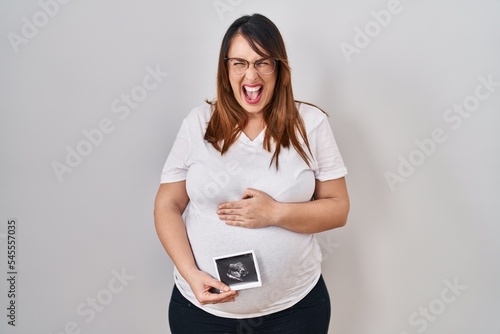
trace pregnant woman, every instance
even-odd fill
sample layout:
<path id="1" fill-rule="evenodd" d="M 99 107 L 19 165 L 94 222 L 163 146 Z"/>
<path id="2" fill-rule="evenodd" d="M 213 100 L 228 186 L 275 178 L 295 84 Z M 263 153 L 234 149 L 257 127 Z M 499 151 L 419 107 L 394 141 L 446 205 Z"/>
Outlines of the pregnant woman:
<path id="1" fill-rule="evenodd" d="M 265 16 L 255 14 L 237 19 L 226 32 L 220 50 L 217 78 L 217 96 L 213 101 L 192 110 L 183 121 L 161 175 L 161 183 L 155 202 L 155 227 L 160 240 L 174 264 L 174 286 L 169 308 L 169 321 L 172 334 L 229 333 L 268 333 L 327 334 L 330 318 L 330 302 L 327 289 L 321 275 L 321 251 L 314 234 L 346 225 L 349 201 L 344 177 L 347 173 L 325 113 L 312 105 L 294 100 L 291 83 L 291 73 L 284 43 L 277 27 Z M 261 286 L 236 291 L 219 280 L 214 258 L 221 258 L 252 250 L 260 269 Z"/>

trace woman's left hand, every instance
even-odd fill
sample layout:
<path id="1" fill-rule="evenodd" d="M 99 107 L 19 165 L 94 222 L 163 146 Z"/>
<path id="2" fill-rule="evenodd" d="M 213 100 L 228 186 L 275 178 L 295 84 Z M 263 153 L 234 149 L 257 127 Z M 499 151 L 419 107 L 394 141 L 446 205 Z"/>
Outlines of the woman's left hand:
<path id="1" fill-rule="evenodd" d="M 278 222 L 279 204 L 272 197 L 265 193 L 255 189 L 247 188 L 240 201 L 228 202 L 220 204 L 217 213 L 220 219 L 224 221 L 227 225 L 249 228 L 260 228 L 274 225 Z"/>

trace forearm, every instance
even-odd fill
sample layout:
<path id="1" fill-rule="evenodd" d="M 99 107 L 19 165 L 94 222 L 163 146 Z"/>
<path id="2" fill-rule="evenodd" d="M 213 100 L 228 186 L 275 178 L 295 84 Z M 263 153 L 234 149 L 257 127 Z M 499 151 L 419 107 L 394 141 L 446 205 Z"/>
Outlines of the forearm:
<path id="1" fill-rule="evenodd" d="M 200 304 L 219 303 L 234 301 L 237 295 L 236 291 L 232 290 L 225 284 L 215 279 L 208 274 L 199 270 L 195 262 L 187 235 L 184 222 L 181 214 L 175 211 L 163 210 L 159 212 L 155 209 L 155 225 L 157 233 L 162 244 L 181 275 L 189 284 L 195 296 Z M 211 292 L 214 288 L 221 292 L 215 293 Z"/>
<path id="2" fill-rule="evenodd" d="M 161 243 L 178 270 L 183 277 L 185 278 L 189 277 L 189 273 L 198 269 L 196 265 L 187 235 L 184 222 L 181 213 L 173 210 L 163 208 L 155 210 L 155 228 Z"/>
<path id="3" fill-rule="evenodd" d="M 347 199 L 324 198 L 308 202 L 300 203 L 288 203 L 276 202 L 275 214 L 276 218 L 275 225 L 299 233 L 317 233 L 344 226 L 346 224 L 349 208 L 349 203 Z"/>

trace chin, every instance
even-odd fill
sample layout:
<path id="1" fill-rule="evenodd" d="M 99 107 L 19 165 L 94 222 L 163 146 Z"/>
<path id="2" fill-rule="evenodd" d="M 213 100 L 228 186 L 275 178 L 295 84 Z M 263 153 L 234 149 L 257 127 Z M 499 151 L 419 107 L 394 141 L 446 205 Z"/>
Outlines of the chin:
<path id="1" fill-rule="evenodd" d="M 263 108 L 263 106 L 257 106 L 253 105 L 251 106 L 244 104 L 242 104 L 242 106 L 244 109 L 246 111 L 251 114 L 257 114 L 261 112 Z"/>

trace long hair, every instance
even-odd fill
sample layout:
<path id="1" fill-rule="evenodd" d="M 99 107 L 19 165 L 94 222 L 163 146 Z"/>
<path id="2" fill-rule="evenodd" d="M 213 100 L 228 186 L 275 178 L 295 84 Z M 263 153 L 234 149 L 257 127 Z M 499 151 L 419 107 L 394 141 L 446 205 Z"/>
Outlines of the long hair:
<path id="1" fill-rule="evenodd" d="M 237 101 L 231 88 L 226 60 L 231 42 L 236 35 L 240 34 L 245 38 L 253 50 L 262 57 L 270 57 L 276 61 L 277 79 L 272 98 L 270 102 L 263 108 L 263 115 L 266 126 L 263 147 L 270 152 L 274 145 L 274 151 L 270 164 L 274 161 L 277 170 L 279 166 L 279 156 L 281 149 L 293 147 L 303 159 L 306 164 L 310 166 L 310 158 L 305 151 L 300 142 L 298 136 L 301 137 L 308 151 L 312 155 L 303 121 L 298 111 L 293 95 L 291 79 L 291 72 L 283 39 L 277 27 L 265 16 L 258 14 L 244 16 L 236 20 L 228 29 L 223 39 L 219 56 L 217 78 L 217 98 L 212 101 L 206 101 L 212 105 L 212 114 L 204 138 L 223 155 L 237 139 L 248 122 L 248 114 Z"/>

